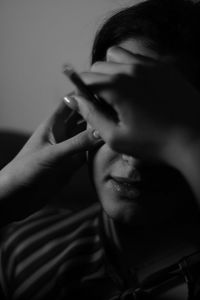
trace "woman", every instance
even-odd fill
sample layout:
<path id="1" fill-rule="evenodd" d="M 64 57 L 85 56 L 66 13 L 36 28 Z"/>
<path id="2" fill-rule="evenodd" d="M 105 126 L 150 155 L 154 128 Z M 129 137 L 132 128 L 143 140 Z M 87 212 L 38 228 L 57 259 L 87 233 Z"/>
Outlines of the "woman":
<path id="1" fill-rule="evenodd" d="M 23 216 L 8 212 L 10 206 L 19 206 L 22 200 L 27 215 L 27 207 L 33 210 L 40 205 L 52 194 L 56 193 L 71 175 L 71 169 L 79 166 L 85 159 L 77 153 L 89 150 L 88 161 L 93 182 L 101 205 L 96 204 L 80 212 L 74 213 L 46 208 L 9 228 L 9 232 L 2 243 L 2 288 L 9 299 L 48 299 L 51 295 L 55 299 L 77 299 L 81 297 L 91 299 L 180 299 L 194 299 L 198 299 L 198 261 L 199 239 L 198 189 L 191 170 L 186 172 L 187 149 L 188 141 L 194 141 L 198 146 L 198 119 L 194 118 L 197 109 L 198 89 L 198 68 L 187 62 L 197 61 L 199 51 L 195 43 L 198 29 L 198 6 L 187 1 L 151 0 L 126 9 L 110 18 L 98 33 L 94 44 L 91 70 L 82 74 L 83 80 L 101 97 L 111 105 L 118 115 L 117 122 L 96 107 L 89 104 L 85 98 L 77 92 L 74 97 L 68 97 L 68 105 L 81 113 L 88 122 L 88 129 L 71 138 L 71 128 L 78 119 L 72 114 L 68 120 L 69 127 L 64 131 L 68 109 L 63 105 L 47 122 L 43 123 L 15 159 L 2 171 L 1 182 L 1 197 L 2 209 L 5 213 L 4 223 Z M 174 114 L 170 112 L 173 103 Z M 188 97 L 191 103 L 188 109 Z"/>

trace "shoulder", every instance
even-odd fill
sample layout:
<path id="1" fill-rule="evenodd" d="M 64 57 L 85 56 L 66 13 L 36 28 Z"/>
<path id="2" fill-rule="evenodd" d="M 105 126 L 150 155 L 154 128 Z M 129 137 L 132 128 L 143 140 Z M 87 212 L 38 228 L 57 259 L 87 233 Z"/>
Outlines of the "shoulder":
<path id="1" fill-rule="evenodd" d="M 42 243 L 46 244 L 46 242 L 53 238 L 57 238 L 75 231 L 78 228 L 95 226 L 95 222 L 97 222 L 99 214 L 101 211 L 100 204 L 95 204 L 88 207 L 83 210 L 74 212 L 68 210 L 64 210 L 47 207 L 39 211 L 22 221 L 13 223 L 5 228 L 2 234 L 2 248 L 7 252 L 12 252 L 15 250 L 18 254 L 23 251 L 28 247 L 33 246 L 38 243 L 41 245 Z"/>
<path id="2" fill-rule="evenodd" d="M 23 221 L 12 224 L 6 229 L 1 247 L 1 261 L 4 272 L 3 284 L 8 286 L 11 291 L 13 285 L 18 286 L 16 293 L 21 293 L 34 287 L 38 287 L 40 281 L 40 285 L 48 279 L 56 282 L 56 278 L 61 276 L 69 270 L 75 269 L 77 264 L 86 266 L 90 260 L 98 259 L 102 254 L 98 229 L 99 215 L 101 211 L 101 206 L 97 203 L 83 210 L 75 212 L 46 208 L 36 213 Z"/>

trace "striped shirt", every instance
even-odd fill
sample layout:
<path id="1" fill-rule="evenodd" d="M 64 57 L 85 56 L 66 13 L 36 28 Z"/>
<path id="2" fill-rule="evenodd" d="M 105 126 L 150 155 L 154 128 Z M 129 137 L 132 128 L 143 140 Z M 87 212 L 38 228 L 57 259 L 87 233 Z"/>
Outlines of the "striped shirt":
<path id="1" fill-rule="evenodd" d="M 103 299 L 103 290 L 99 292 L 99 298 L 96 295 L 96 287 L 110 285 L 109 278 L 105 268 L 105 264 L 104 249 L 101 240 L 99 229 L 99 223 L 101 212 L 100 204 L 95 204 L 79 212 L 74 213 L 64 210 L 59 210 L 48 208 L 42 210 L 29 217 L 23 221 L 12 224 L 6 232 L 1 249 L 1 271 L 0 282 L 7 299 L 27 299 L 31 300 L 48 299 L 78 299 L 78 295 L 85 295 L 87 299 L 94 299 L 91 294 L 95 292 L 95 299 Z M 89 290 L 90 295 L 86 295 Z"/>
<path id="2" fill-rule="evenodd" d="M 81 211 L 73 213 L 69 211 L 52 208 L 45 208 L 22 221 L 11 224 L 5 231 L 3 240 L 1 244 L 0 259 L 0 283 L 5 299 L 20 300 L 40 300 L 53 299 L 57 300 L 68 299 L 73 300 L 77 299 L 98 300 L 119 299 L 119 295 L 124 293 L 127 288 L 125 281 L 118 273 L 108 261 L 107 251 L 110 246 L 112 253 L 112 245 L 105 243 L 105 233 L 109 244 L 109 240 L 117 244 L 113 223 L 102 211 L 101 206 L 97 203 Z M 187 263 L 195 269 L 195 276 L 194 280 L 198 283 L 191 288 L 199 295 L 199 275 L 200 253 L 192 257 L 192 261 Z M 137 284 L 133 277 L 132 285 L 133 291 Z M 200 299 L 193 295 L 189 299 Z M 193 261 L 195 266 L 199 269 L 193 267 Z M 192 272 L 189 277 L 193 276 Z"/>

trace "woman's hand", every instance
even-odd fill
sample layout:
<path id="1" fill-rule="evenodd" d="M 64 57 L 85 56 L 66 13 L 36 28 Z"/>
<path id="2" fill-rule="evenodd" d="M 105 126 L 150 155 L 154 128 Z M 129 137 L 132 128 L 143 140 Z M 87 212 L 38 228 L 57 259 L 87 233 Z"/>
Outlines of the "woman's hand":
<path id="1" fill-rule="evenodd" d="M 187 77 L 192 74 L 191 66 L 182 65 L 182 72 L 179 72 L 174 66 L 174 62 L 170 61 L 161 61 L 134 54 L 119 47 L 113 47 L 108 50 L 106 62 L 98 62 L 93 65 L 90 72 L 83 73 L 82 78 L 90 87 L 95 93 L 110 105 L 117 115 L 117 118 L 113 118 L 100 107 L 94 105 L 81 95 L 76 96 L 73 101 L 68 104 L 73 108 L 75 103 L 78 110 L 88 123 L 99 132 L 103 140 L 112 148 L 116 151 L 134 156 L 141 159 L 156 160 L 163 162 L 176 168 L 183 174 L 190 185 L 200 204 L 200 128 L 200 123 L 199 119 L 200 111 L 200 94 L 190 82 Z"/>
<path id="2" fill-rule="evenodd" d="M 48 120 L 41 124 L 22 149 L 14 159 L 5 167 L 0 171 L 0 220 L 2 224 L 26 216 L 31 212 L 40 207 L 59 190 L 63 187 L 76 170 L 85 162 L 85 151 L 95 146 L 100 142 L 91 129 L 83 130 L 83 125 L 78 125 L 81 118 L 78 114 L 69 109 L 64 101 Z"/>
<path id="3" fill-rule="evenodd" d="M 89 85 L 93 92 L 106 101 L 113 109 L 117 113 L 118 119 L 113 118 L 99 107 L 92 104 L 81 95 L 74 97 L 78 104 L 78 110 L 91 126 L 97 129 L 105 142 L 109 144 L 116 151 L 133 155 L 142 158 L 163 160 L 167 162 L 171 159 L 172 149 L 178 143 L 184 143 L 191 140 L 199 129 L 200 95 L 178 70 L 173 67 L 171 62 L 164 62 L 140 55 L 136 55 L 120 47 L 112 47 L 107 51 L 107 62 L 98 62 L 93 65 L 90 72 L 86 72 L 82 74 L 82 78 L 87 85 Z"/>

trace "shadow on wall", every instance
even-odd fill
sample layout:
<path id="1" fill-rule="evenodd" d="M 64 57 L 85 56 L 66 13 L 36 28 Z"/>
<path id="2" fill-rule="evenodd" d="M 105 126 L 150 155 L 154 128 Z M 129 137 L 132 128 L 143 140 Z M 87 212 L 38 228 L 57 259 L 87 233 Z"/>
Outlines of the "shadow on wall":
<path id="1" fill-rule="evenodd" d="M 0 169 L 4 167 L 7 163 L 15 157 L 15 156 L 20 150 L 29 138 L 30 134 L 16 131 L 6 130 L 0 130 Z"/>
<path id="2" fill-rule="evenodd" d="M 88 206 L 96 201 L 96 195 L 89 178 L 87 166 L 85 164 L 73 177 L 66 185 L 64 189 L 60 191 L 58 195 L 56 195 L 55 200 L 56 205 L 64 204 L 68 209 L 73 210 L 81 209 Z M 15 156 L 20 150 L 29 138 L 30 134 L 24 132 L 5 130 L 0 130 L 0 169 L 1 169 L 12 160 Z"/>

